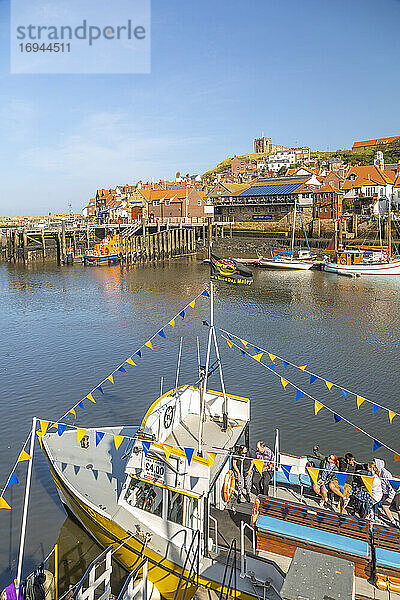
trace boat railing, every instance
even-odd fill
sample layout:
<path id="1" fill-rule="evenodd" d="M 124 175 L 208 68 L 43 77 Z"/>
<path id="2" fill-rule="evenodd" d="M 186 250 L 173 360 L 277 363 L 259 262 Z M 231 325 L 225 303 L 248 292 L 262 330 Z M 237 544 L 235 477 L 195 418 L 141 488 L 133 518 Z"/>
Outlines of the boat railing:
<path id="1" fill-rule="evenodd" d="M 236 598 L 237 592 L 237 544 L 236 539 L 233 539 L 230 545 L 226 560 L 226 563 L 223 576 L 219 600 L 229 600 L 230 597 Z M 232 584 L 232 577 L 233 579 L 233 587 Z M 232 555 L 232 562 L 231 559 L 231 554 Z M 226 589 L 224 593 L 224 591 L 226 585 Z"/>
<path id="2" fill-rule="evenodd" d="M 187 552 L 185 560 L 173 600 L 176 600 L 177 596 L 178 596 L 186 568 L 188 567 L 188 575 L 185 576 L 186 580 L 183 592 L 181 596 L 181 600 L 184 600 L 186 592 L 187 591 L 189 582 L 195 582 L 196 587 L 198 586 L 199 576 L 200 554 L 200 530 L 196 530 L 194 534 L 191 543 Z"/>
<path id="3" fill-rule="evenodd" d="M 214 554 L 218 554 L 218 522 L 216 518 L 215 518 L 211 515 L 209 515 L 209 518 L 214 524 L 215 540 L 213 540 L 213 551 L 216 553 Z"/>
<path id="4" fill-rule="evenodd" d="M 253 554 L 256 554 L 256 548 L 255 529 L 247 523 L 241 520 L 240 543 L 241 569 L 240 574 L 240 578 L 245 578 L 247 574 L 246 563 L 245 538 L 245 531 L 247 527 L 250 531 L 252 536 L 252 548 Z"/>
<path id="5" fill-rule="evenodd" d="M 148 562 L 146 557 L 139 564 L 127 577 L 121 590 L 116 600 L 134 600 L 137 596 L 142 600 L 147 600 L 147 582 Z M 142 575 L 139 581 L 135 582 L 141 569 L 142 571 Z"/>
<path id="6" fill-rule="evenodd" d="M 113 546 L 110 546 L 106 549 L 92 561 L 81 579 L 75 587 L 72 594 L 72 600 L 96 600 L 108 600 L 111 594 L 112 555 Z M 99 587 L 104 585 L 104 592 L 99 596 L 94 594 Z M 97 570 L 102 565 L 104 565 L 104 569 L 101 574 L 97 575 Z M 86 583 L 87 587 L 84 589 Z"/>

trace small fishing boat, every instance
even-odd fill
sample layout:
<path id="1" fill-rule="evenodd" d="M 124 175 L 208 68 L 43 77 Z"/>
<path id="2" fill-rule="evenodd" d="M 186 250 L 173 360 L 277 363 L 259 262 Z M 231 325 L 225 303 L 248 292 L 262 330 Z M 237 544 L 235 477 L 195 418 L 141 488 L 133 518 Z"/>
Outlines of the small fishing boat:
<path id="1" fill-rule="evenodd" d="M 120 262 L 121 256 L 119 235 L 115 234 L 114 236 L 108 236 L 98 244 L 95 245 L 93 251 L 87 251 L 84 256 L 84 265 L 108 265 Z"/>
<path id="2" fill-rule="evenodd" d="M 388 246 L 359 246 L 341 250 L 336 252 L 333 259 L 325 259 L 322 265 L 322 270 L 330 272 L 336 272 L 363 275 L 400 275 L 400 258 L 395 259 L 391 258 Z"/>

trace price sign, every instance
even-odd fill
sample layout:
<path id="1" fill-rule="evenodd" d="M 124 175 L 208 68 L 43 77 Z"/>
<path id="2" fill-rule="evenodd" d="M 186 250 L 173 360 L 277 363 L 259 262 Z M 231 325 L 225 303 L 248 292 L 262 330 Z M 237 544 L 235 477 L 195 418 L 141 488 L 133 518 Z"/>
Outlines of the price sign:
<path id="1" fill-rule="evenodd" d="M 146 457 L 144 461 L 143 478 L 157 483 L 165 484 L 165 465 L 160 461 L 156 459 L 150 457 Z"/>

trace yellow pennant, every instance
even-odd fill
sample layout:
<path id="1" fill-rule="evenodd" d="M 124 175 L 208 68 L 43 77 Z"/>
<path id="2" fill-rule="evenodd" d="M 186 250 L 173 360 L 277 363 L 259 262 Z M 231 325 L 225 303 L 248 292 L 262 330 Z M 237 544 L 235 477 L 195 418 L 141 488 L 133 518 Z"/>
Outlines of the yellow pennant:
<path id="1" fill-rule="evenodd" d="M 114 386 L 114 379 L 112 374 L 108 377 L 107 378 Z"/>
<path id="2" fill-rule="evenodd" d="M 315 415 L 317 415 L 319 411 L 320 410 L 322 409 L 324 405 L 317 401 L 315 401 L 314 405 Z"/>
<path id="3" fill-rule="evenodd" d="M 276 358 L 276 355 L 274 355 L 270 353 L 268 353 L 269 357 L 272 362 L 274 362 Z"/>
<path id="4" fill-rule="evenodd" d="M 43 434 L 44 436 L 47 430 L 49 425 L 49 421 L 40 420 L 40 424 L 42 436 Z"/>
<path id="5" fill-rule="evenodd" d="M 331 391 L 334 384 L 328 381 L 325 381 L 325 383 L 326 385 L 329 390 L 330 391 Z"/>
<path id="6" fill-rule="evenodd" d="M 314 484 L 317 485 L 318 478 L 320 470 L 321 469 L 315 468 L 307 467 L 307 470 Z"/>
<path id="7" fill-rule="evenodd" d="M 118 450 L 124 439 L 124 436 L 118 435 L 114 435 L 114 442 L 116 450 Z"/>
<path id="8" fill-rule="evenodd" d="M 31 456 L 24 450 L 22 450 L 19 457 L 17 462 L 21 462 L 23 461 L 30 460 L 31 458 Z"/>
<path id="9" fill-rule="evenodd" d="M 231 348 L 233 347 L 233 343 L 228 339 L 226 340 L 229 347 Z"/>
<path id="10" fill-rule="evenodd" d="M 154 351 L 154 349 L 150 340 L 149 341 L 145 343 L 145 346 L 149 348 Z"/>
<path id="11" fill-rule="evenodd" d="M 216 453 L 212 452 L 207 452 L 208 462 L 209 466 L 212 468 L 213 465 L 216 457 Z"/>
<path id="12" fill-rule="evenodd" d="M 396 453 L 394 453 L 394 462 L 396 462 L 400 461 L 400 455 Z"/>
<path id="13" fill-rule="evenodd" d="M 390 423 L 392 423 L 394 417 L 395 417 L 397 413 L 389 410 L 388 413 Z"/>
<path id="14" fill-rule="evenodd" d="M 263 355 L 263 353 L 258 353 L 260 354 L 257 354 L 251 357 L 259 362 L 260 362 Z"/>
<path id="15" fill-rule="evenodd" d="M 52 423 L 54 424 L 50 425 L 50 429 L 54 428 L 57 429 L 58 427 L 58 423 Z"/>
<path id="16" fill-rule="evenodd" d="M 175 325 L 175 321 L 173 318 L 168 324 L 172 326 L 170 327 L 173 327 L 174 329 Z"/>
<path id="17" fill-rule="evenodd" d="M 133 366 L 137 366 L 132 359 L 133 358 L 128 358 L 125 362 Z"/>
<path id="18" fill-rule="evenodd" d="M 361 478 L 370 495 L 372 495 L 372 490 L 374 478 L 373 476 L 365 476 L 361 475 Z"/>
<path id="19" fill-rule="evenodd" d="M 77 440 L 78 444 L 81 442 L 86 433 L 86 428 L 77 428 Z"/>
<path id="20" fill-rule="evenodd" d="M 171 451 L 171 450 L 170 446 L 166 445 L 163 445 L 163 449 L 165 454 L 166 459 L 168 462 L 170 457 Z"/>
<path id="21" fill-rule="evenodd" d="M 90 400 L 91 402 L 96 403 L 96 401 L 92 394 L 91 393 L 87 395 L 86 398 Z"/>
<path id="22" fill-rule="evenodd" d="M 240 339 L 242 340 L 240 340 L 244 347 L 247 348 L 248 348 L 248 343 L 247 341 Z"/>
<path id="23" fill-rule="evenodd" d="M 284 389 L 286 389 L 286 385 L 287 386 L 289 382 L 283 378 L 281 378 L 281 383 Z"/>
<path id="24" fill-rule="evenodd" d="M 262 475 L 263 472 L 264 462 L 263 460 L 259 460 L 255 459 L 254 458 L 253 463 L 259 473 Z"/>
<path id="25" fill-rule="evenodd" d="M 195 308 L 195 300 L 194 300 L 188 305 L 193 309 Z"/>
<path id="26" fill-rule="evenodd" d="M 356 398 L 357 404 L 357 408 L 358 408 L 364 403 L 366 399 L 360 396 L 357 396 L 357 400 Z"/>
<path id="27" fill-rule="evenodd" d="M 74 417 L 75 419 L 76 417 L 76 413 L 74 409 L 71 409 L 69 412 L 70 415 L 71 413 Z"/>
<path id="28" fill-rule="evenodd" d="M 3 497 L 0 497 L 0 509 L 11 509 L 11 506 L 7 503 Z"/>
<path id="29" fill-rule="evenodd" d="M 304 365 L 302 366 L 297 367 L 304 372 L 307 367 L 307 365 Z"/>

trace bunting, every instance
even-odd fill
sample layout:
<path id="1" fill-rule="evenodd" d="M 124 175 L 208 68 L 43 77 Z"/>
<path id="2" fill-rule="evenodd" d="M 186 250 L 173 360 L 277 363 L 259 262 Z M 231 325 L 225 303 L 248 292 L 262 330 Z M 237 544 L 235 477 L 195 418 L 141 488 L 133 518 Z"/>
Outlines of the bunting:
<path id="1" fill-rule="evenodd" d="M 228 338 L 226 341 L 228 346 L 232 349 L 233 345 L 233 344 Z"/>
<path id="2" fill-rule="evenodd" d="M 374 452 L 378 449 L 384 445 L 380 442 L 374 439 L 373 442 L 373 452 Z"/>
<path id="3" fill-rule="evenodd" d="M 143 449 L 143 451 L 146 458 L 149 451 L 151 444 L 151 442 L 150 441 L 142 440 L 141 441 Z"/>
<path id="4" fill-rule="evenodd" d="M 323 408 L 323 404 L 315 400 L 314 405 L 314 411 L 315 415 L 317 415 L 319 411 Z"/>
<path id="5" fill-rule="evenodd" d="M 193 300 L 190 304 L 189 302 L 189 308 L 190 306 L 193 310 L 195 307 L 195 300 Z"/>
<path id="6" fill-rule="evenodd" d="M 173 319 L 167 324 L 170 325 L 173 329 L 175 326 L 175 320 Z"/>
<path id="7" fill-rule="evenodd" d="M 334 384 L 326 380 L 325 379 L 325 383 L 329 391 L 332 391 L 332 388 Z"/>
<path id="8" fill-rule="evenodd" d="M 0 509 L 4 509 L 11 510 L 11 506 L 7 503 L 5 499 L 1 496 L 0 499 Z"/>
<path id="9" fill-rule="evenodd" d="M 189 467 L 190 466 L 194 451 L 194 449 L 189 447 L 185 447 L 184 450 L 188 463 Z"/>
<path id="10" fill-rule="evenodd" d="M 137 366 L 136 364 L 131 357 L 129 358 L 125 361 L 126 363 L 131 365 L 132 366 Z"/>
<path id="11" fill-rule="evenodd" d="M 347 396 L 350 392 L 347 390 L 343 388 L 341 388 L 341 392 L 344 398 L 346 399 Z"/>
<path id="12" fill-rule="evenodd" d="M 31 456 L 24 450 L 22 450 L 20 454 L 17 462 L 21 462 L 23 461 L 30 460 L 31 458 Z"/>
<path id="13" fill-rule="evenodd" d="M 49 426 L 49 421 L 46 421 L 42 420 L 44 421 L 39 421 L 42 435 L 45 435 L 47 430 Z"/>
<path id="14" fill-rule="evenodd" d="M 269 357 L 272 362 L 274 362 L 276 358 L 276 356 L 270 353 L 268 353 Z"/>
<path id="15" fill-rule="evenodd" d="M 263 355 L 263 354 L 261 351 L 260 353 L 253 356 L 252 358 L 258 361 L 259 362 L 260 362 Z"/>
<path id="16" fill-rule="evenodd" d="M 298 389 L 296 389 L 296 392 L 294 402 L 295 402 L 301 398 L 303 395 L 304 397 L 304 392 L 302 390 Z"/>
<path id="17" fill-rule="evenodd" d="M 114 382 L 113 374 L 112 374 L 108 376 L 107 379 L 108 380 L 114 385 L 115 385 Z"/>
<path id="18" fill-rule="evenodd" d="M 70 415 L 71 413 L 76 420 L 76 413 L 75 409 L 72 408 L 69 412 Z"/>
<path id="19" fill-rule="evenodd" d="M 212 452 L 207 452 L 207 455 L 209 466 L 212 468 L 213 465 L 216 457 L 216 453 Z"/>
<path id="20" fill-rule="evenodd" d="M 57 432 L 60 437 L 62 436 L 66 429 L 67 425 L 65 424 L 60 423 L 58 424 L 57 425 Z"/>
<path id="21" fill-rule="evenodd" d="M 264 461 L 262 460 L 254 459 L 253 462 L 254 465 L 257 470 L 260 474 L 261 476 L 263 473 Z"/>
<path id="22" fill-rule="evenodd" d="M 310 384 L 314 383 L 318 378 L 318 377 L 312 374 L 310 376 Z"/>
<path id="23" fill-rule="evenodd" d="M 79 445 L 86 433 L 86 428 L 77 428 L 77 441 Z"/>
<path id="24" fill-rule="evenodd" d="M 344 493 L 344 490 L 347 479 L 347 475 L 346 473 L 336 472 L 335 475 L 339 485 L 341 492 Z"/>
<path id="25" fill-rule="evenodd" d="M 317 484 L 318 478 L 320 470 L 319 468 L 306 467 L 312 481 L 316 486 Z"/>
<path id="26" fill-rule="evenodd" d="M 147 347 L 153 351 L 154 351 L 154 348 L 150 340 L 146 342 L 145 345 Z"/>
<path id="27" fill-rule="evenodd" d="M 394 412 L 389 410 L 388 413 L 389 422 L 392 424 L 393 418 L 395 417 L 397 413 Z"/>
<path id="28" fill-rule="evenodd" d="M 163 445 L 163 451 L 164 451 L 167 462 L 168 462 L 170 457 L 171 451 L 171 449 L 169 445 Z"/>
<path id="29" fill-rule="evenodd" d="M 162 338 L 166 339 L 166 336 L 162 328 L 158 333 L 158 335 Z"/>
<path id="30" fill-rule="evenodd" d="M 96 447 L 98 446 L 104 437 L 105 433 L 100 431 L 96 431 L 95 436 Z"/>
<path id="31" fill-rule="evenodd" d="M 15 473 L 11 473 L 11 474 L 7 483 L 7 487 L 9 485 L 15 485 L 19 483 L 19 481 Z"/>
<path id="32" fill-rule="evenodd" d="M 336 414 L 335 412 L 333 415 L 335 423 L 337 423 L 341 421 L 342 421 L 342 417 L 341 416 Z"/>
<path id="33" fill-rule="evenodd" d="M 185 316 L 185 310 L 182 310 L 179 314 L 179 315 L 183 320 Z"/>
<path id="34" fill-rule="evenodd" d="M 372 408 L 372 412 L 373 416 L 375 415 L 378 410 L 379 410 L 380 406 L 374 403 L 373 402 Z"/>
<path id="35" fill-rule="evenodd" d="M 290 472 L 292 468 L 292 465 L 285 465 L 281 464 L 280 466 L 282 470 L 282 471 L 289 482 L 290 482 Z"/>
<path id="36" fill-rule="evenodd" d="M 369 476 L 361 475 L 361 478 L 370 495 L 372 496 L 372 490 L 374 478 L 373 476 Z"/>
<path id="37" fill-rule="evenodd" d="M 289 382 L 283 378 L 282 377 L 280 378 L 281 384 L 285 390 Z"/>
<path id="38" fill-rule="evenodd" d="M 119 435 L 115 435 L 113 436 L 114 442 L 114 444 L 117 451 L 119 451 L 118 450 L 125 438 L 124 437 L 124 436 Z"/>
<path id="39" fill-rule="evenodd" d="M 125 368 L 122 366 L 120 366 L 117 370 L 120 372 L 125 373 L 127 372 Z"/>
<path id="40" fill-rule="evenodd" d="M 92 394 L 93 393 L 90 393 L 85 397 L 91 401 L 91 402 L 96 403 L 96 401 Z"/>

